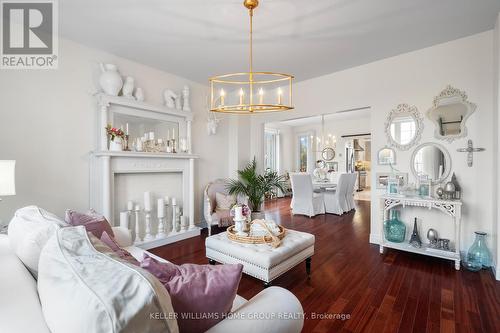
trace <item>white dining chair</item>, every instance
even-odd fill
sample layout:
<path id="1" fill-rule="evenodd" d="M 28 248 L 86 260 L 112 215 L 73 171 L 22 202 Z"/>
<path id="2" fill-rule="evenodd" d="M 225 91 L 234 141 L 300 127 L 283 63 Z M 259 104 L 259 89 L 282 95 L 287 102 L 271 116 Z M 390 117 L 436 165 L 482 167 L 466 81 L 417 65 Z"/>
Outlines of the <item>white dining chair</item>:
<path id="1" fill-rule="evenodd" d="M 312 217 L 316 215 L 325 213 L 325 208 L 323 198 L 323 193 L 314 193 L 311 175 L 306 173 L 290 173 L 290 178 L 292 190 L 292 200 L 291 202 L 292 214 L 298 214 L 305 215 Z"/>
<path id="2" fill-rule="evenodd" d="M 355 208 L 354 196 L 357 177 L 357 173 L 350 173 L 349 176 L 349 183 L 348 188 L 346 192 L 346 200 L 348 208 L 348 211 L 354 210 Z"/>
<path id="3" fill-rule="evenodd" d="M 329 213 L 338 215 L 342 215 L 343 213 L 348 211 L 348 207 L 346 199 L 346 195 L 350 181 L 351 175 L 343 173 L 339 176 L 337 186 L 335 190 L 328 190 L 324 192 L 324 199 L 325 209 L 326 213 Z"/>

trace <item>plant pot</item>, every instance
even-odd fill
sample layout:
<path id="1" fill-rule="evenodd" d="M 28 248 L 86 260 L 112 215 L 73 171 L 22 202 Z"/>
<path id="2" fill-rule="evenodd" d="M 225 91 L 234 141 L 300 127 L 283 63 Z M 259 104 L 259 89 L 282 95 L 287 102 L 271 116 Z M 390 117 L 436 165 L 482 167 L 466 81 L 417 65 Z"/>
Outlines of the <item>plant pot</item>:
<path id="1" fill-rule="evenodd" d="M 263 212 L 253 212 L 252 211 L 251 216 L 252 221 L 258 219 L 265 219 L 265 213 Z"/>
<path id="2" fill-rule="evenodd" d="M 123 151 L 123 144 L 121 139 L 117 138 L 114 138 L 116 139 L 110 141 L 109 150 L 112 151 Z"/>

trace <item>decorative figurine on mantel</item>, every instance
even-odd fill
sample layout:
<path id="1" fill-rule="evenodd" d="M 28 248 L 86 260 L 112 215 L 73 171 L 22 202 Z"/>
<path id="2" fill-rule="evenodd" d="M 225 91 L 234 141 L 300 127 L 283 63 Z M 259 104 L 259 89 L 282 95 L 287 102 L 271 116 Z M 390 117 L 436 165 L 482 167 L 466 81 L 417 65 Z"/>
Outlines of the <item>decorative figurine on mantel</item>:
<path id="1" fill-rule="evenodd" d="M 175 108 L 175 102 L 178 97 L 176 93 L 169 89 L 166 89 L 163 94 L 164 102 L 165 106 L 169 108 Z"/>
<path id="2" fill-rule="evenodd" d="M 135 90 L 134 96 L 136 100 L 141 102 L 144 101 L 145 97 L 144 98 L 144 93 L 142 89 L 142 88 L 137 87 L 139 88 L 136 88 L 136 92 Z"/>
<path id="3" fill-rule="evenodd" d="M 415 216 L 414 222 L 414 226 L 412 234 L 410 240 L 409 244 L 414 247 L 417 248 L 421 248 L 422 244 L 418 231 L 417 224 L 417 219 Z"/>
<path id="4" fill-rule="evenodd" d="M 100 87 L 101 87 L 105 94 L 113 96 L 117 96 L 123 85 L 123 81 L 122 78 L 118 72 L 117 66 L 113 64 L 106 64 L 100 63 L 101 74 L 99 80 Z"/>
<path id="5" fill-rule="evenodd" d="M 125 82 L 123 86 L 122 91 L 123 97 L 131 99 L 135 98 L 133 96 L 134 86 L 135 82 L 133 77 L 128 76 L 125 78 Z"/>
<path id="6" fill-rule="evenodd" d="M 190 91 L 188 86 L 186 85 L 185 85 L 182 92 L 183 101 L 183 105 L 182 110 L 185 111 L 191 111 L 189 99 L 190 95 Z"/>
<path id="7" fill-rule="evenodd" d="M 182 96 L 181 96 L 177 94 L 175 100 L 175 108 L 178 110 L 182 110 Z"/>

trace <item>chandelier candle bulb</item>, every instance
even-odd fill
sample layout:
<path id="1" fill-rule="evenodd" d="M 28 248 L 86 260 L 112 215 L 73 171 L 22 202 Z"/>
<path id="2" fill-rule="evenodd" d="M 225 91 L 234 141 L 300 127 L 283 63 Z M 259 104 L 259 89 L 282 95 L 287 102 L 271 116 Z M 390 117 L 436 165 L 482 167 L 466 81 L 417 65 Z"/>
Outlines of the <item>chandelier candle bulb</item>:
<path id="1" fill-rule="evenodd" d="M 162 218 L 165 217 L 165 204 L 164 199 L 160 198 L 157 202 L 157 212 L 158 218 Z"/>
<path id="2" fill-rule="evenodd" d="M 244 91 L 241 87 L 239 93 L 239 105 L 243 105 L 244 103 Z"/>
<path id="3" fill-rule="evenodd" d="M 281 105 L 282 105 L 282 98 L 283 92 L 281 88 L 278 88 L 278 104 Z"/>
<path id="4" fill-rule="evenodd" d="M 264 92 L 263 88 L 260 88 L 259 91 L 259 104 L 262 105 L 263 105 L 263 102 Z"/>
<path id="5" fill-rule="evenodd" d="M 151 211 L 151 192 L 147 191 L 149 192 L 144 192 L 144 210 L 147 211 Z"/>
<path id="6" fill-rule="evenodd" d="M 224 106 L 225 102 L 225 92 L 222 88 L 220 91 L 220 106 Z"/>

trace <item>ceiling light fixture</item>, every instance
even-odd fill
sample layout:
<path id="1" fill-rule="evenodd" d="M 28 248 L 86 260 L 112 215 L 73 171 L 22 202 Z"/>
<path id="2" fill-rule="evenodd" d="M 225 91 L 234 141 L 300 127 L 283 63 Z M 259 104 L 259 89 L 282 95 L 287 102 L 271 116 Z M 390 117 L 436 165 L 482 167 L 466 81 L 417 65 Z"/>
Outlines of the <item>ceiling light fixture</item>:
<path id="1" fill-rule="evenodd" d="M 210 111 L 224 113 L 245 114 L 249 114 L 269 112 L 284 111 L 293 109 L 292 102 L 292 91 L 293 75 L 270 72 L 253 72 L 253 14 L 254 10 L 259 4 L 259 0 L 246 0 L 242 3 L 249 10 L 250 24 L 249 70 L 249 72 L 227 74 L 213 77 L 209 79 L 211 100 L 210 107 Z"/>

